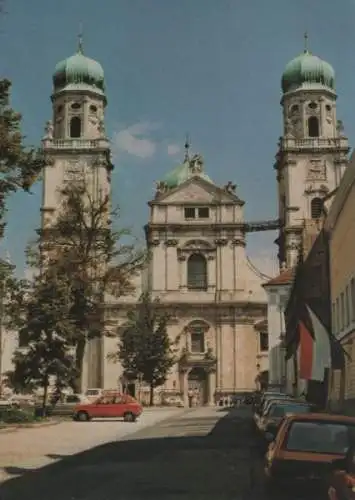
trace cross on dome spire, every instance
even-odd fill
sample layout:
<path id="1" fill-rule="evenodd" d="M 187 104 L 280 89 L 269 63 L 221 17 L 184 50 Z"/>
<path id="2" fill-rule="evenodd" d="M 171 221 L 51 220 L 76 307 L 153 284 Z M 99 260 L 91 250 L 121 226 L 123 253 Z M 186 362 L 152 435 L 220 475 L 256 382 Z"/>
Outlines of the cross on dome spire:
<path id="1" fill-rule="evenodd" d="M 190 140 L 188 132 L 186 135 L 184 149 L 185 147 L 185 153 L 184 162 L 189 161 L 190 157 L 189 153 L 190 151 L 190 145 L 191 147 Z"/>
<path id="2" fill-rule="evenodd" d="M 308 33 L 307 30 L 304 34 L 304 53 L 305 53 L 309 52 L 308 41 Z"/>
<path id="3" fill-rule="evenodd" d="M 78 43 L 78 53 L 83 54 L 83 26 L 82 21 L 79 26 Z"/>

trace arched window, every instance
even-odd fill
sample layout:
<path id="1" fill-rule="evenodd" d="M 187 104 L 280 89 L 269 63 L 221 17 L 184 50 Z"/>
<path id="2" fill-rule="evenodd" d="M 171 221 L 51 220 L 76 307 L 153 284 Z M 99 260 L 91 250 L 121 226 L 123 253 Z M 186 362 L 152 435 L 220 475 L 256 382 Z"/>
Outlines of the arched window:
<path id="1" fill-rule="evenodd" d="M 312 219 L 318 219 L 321 217 L 323 210 L 323 202 L 321 198 L 317 197 L 311 200 L 311 215 Z"/>
<path id="2" fill-rule="evenodd" d="M 310 116 L 308 120 L 308 133 L 309 137 L 319 137 L 319 122 L 317 117 L 313 116 Z"/>
<path id="3" fill-rule="evenodd" d="M 187 264 L 187 283 L 188 289 L 203 290 L 207 290 L 207 264 L 206 260 L 204 256 L 200 254 L 192 254 L 189 258 Z"/>
<path id="4" fill-rule="evenodd" d="M 70 137 L 73 138 L 80 138 L 81 136 L 81 121 L 80 117 L 76 116 L 75 116 L 71 118 L 70 123 Z"/>

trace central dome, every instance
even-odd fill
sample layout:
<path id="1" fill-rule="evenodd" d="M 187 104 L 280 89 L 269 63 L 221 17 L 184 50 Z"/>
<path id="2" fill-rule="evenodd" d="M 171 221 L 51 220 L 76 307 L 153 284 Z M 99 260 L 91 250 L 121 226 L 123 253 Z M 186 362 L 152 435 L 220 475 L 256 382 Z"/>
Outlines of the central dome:
<path id="1" fill-rule="evenodd" d="M 327 87 L 334 91 L 335 89 L 335 72 L 331 65 L 317 56 L 314 55 L 306 49 L 304 52 L 292 60 L 287 64 L 282 77 L 282 89 L 284 93 L 294 90 L 303 86 L 303 84 L 319 84 Z"/>
<path id="2" fill-rule="evenodd" d="M 105 86 L 104 85 L 104 72 L 102 66 L 96 61 L 85 56 L 80 46 L 77 53 L 62 61 L 56 65 L 53 77 L 53 82 L 55 90 L 60 90 L 71 84 L 77 85 L 84 84 L 92 87 L 104 93 Z"/>
<path id="3" fill-rule="evenodd" d="M 163 181 L 169 189 L 173 189 L 177 187 L 189 179 L 197 175 L 209 183 L 213 184 L 213 182 L 207 174 L 203 170 L 196 172 L 191 161 L 187 159 L 183 163 L 178 165 L 171 171 L 166 175 Z"/>

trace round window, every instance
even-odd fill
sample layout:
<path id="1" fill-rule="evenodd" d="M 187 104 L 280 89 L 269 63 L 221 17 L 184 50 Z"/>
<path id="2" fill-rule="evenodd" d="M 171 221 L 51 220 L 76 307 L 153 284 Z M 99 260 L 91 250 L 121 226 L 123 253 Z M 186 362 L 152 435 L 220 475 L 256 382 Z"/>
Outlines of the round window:
<path id="1" fill-rule="evenodd" d="M 89 108 L 92 113 L 96 113 L 97 111 L 97 107 L 94 105 L 90 105 L 90 108 Z"/>
<path id="2" fill-rule="evenodd" d="M 72 109 L 79 109 L 81 106 L 81 104 L 77 102 L 74 102 L 71 106 Z"/>
<path id="3" fill-rule="evenodd" d="M 317 103 L 313 101 L 314 102 L 310 102 L 309 104 L 309 108 L 312 109 L 316 109 L 317 107 Z"/>

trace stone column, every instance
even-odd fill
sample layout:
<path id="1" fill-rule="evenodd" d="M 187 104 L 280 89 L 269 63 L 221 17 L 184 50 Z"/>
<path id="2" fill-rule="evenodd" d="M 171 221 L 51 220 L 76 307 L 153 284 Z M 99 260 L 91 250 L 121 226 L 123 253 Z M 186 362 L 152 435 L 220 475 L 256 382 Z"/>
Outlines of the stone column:
<path id="1" fill-rule="evenodd" d="M 187 269 L 186 256 L 181 254 L 178 258 L 179 262 L 179 268 L 180 282 L 180 286 L 179 286 L 181 290 L 186 291 L 187 289 Z"/>
<path id="2" fill-rule="evenodd" d="M 214 405 L 214 396 L 216 388 L 216 375 L 215 371 L 210 371 L 208 377 L 208 405 L 210 406 Z"/>
<path id="3" fill-rule="evenodd" d="M 188 372 L 186 371 L 181 371 L 179 376 L 180 378 L 180 390 L 182 393 L 183 398 L 184 406 L 188 407 Z"/>
<path id="4" fill-rule="evenodd" d="M 216 265 L 215 256 L 211 254 L 207 256 L 207 263 L 208 283 L 208 289 L 213 292 L 216 288 Z"/>

